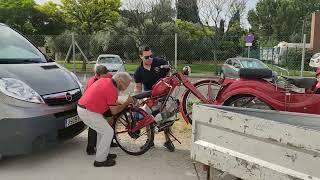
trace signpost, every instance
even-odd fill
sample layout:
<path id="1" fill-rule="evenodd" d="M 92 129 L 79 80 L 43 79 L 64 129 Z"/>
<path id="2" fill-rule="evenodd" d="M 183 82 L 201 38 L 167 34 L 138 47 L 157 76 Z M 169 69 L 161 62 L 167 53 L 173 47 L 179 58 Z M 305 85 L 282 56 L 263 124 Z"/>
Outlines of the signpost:
<path id="1" fill-rule="evenodd" d="M 252 45 L 253 40 L 254 42 L 254 35 L 252 33 L 248 33 L 245 37 L 245 40 L 246 44 L 245 44 L 248 48 L 248 58 L 250 58 L 250 48 Z"/>

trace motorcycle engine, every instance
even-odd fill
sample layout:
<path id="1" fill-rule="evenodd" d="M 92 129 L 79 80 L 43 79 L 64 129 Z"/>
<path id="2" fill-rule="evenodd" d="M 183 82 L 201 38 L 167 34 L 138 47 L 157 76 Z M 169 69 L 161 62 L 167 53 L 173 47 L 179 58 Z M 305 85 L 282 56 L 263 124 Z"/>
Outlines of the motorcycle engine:
<path id="1" fill-rule="evenodd" d="M 164 107 L 161 112 L 159 112 L 162 105 L 162 103 L 160 102 L 158 102 L 155 104 L 150 108 L 145 104 L 142 108 L 143 110 L 149 114 L 153 114 L 155 117 L 155 121 L 158 123 L 175 120 L 176 117 L 175 116 L 179 111 L 179 100 L 174 98 L 170 96 L 167 101 Z"/>
<path id="2" fill-rule="evenodd" d="M 170 96 L 167 101 L 165 106 L 161 113 L 161 116 L 164 121 L 169 121 L 174 120 L 176 119 L 172 119 L 172 117 L 175 118 L 177 117 L 173 117 L 178 113 L 179 109 L 179 101 Z"/>

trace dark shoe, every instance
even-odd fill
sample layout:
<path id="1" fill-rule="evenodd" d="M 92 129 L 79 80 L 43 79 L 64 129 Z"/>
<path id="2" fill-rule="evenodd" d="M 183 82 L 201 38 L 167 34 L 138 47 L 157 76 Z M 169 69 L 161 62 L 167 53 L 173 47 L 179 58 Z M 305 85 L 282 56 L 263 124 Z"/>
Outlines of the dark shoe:
<path id="1" fill-rule="evenodd" d="M 101 162 L 95 161 L 94 164 L 95 167 L 107 167 L 114 166 L 116 164 L 115 160 L 111 160 L 107 159 L 106 161 Z"/>
<path id="2" fill-rule="evenodd" d="M 174 152 L 175 151 L 175 147 L 173 143 L 171 142 L 173 141 L 168 140 L 170 141 L 166 141 L 164 144 L 164 145 L 170 152 Z"/>
<path id="3" fill-rule="evenodd" d="M 109 160 L 113 160 L 117 158 L 117 155 L 115 154 L 108 154 L 107 159 Z"/>
<path id="4" fill-rule="evenodd" d="M 94 147 L 88 146 L 87 145 L 86 153 L 87 151 L 87 155 L 95 155 L 96 153 L 96 151 Z"/>
<path id="5" fill-rule="evenodd" d="M 110 146 L 113 147 L 118 147 L 118 144 L 117 143 L 112 141 Z"/>

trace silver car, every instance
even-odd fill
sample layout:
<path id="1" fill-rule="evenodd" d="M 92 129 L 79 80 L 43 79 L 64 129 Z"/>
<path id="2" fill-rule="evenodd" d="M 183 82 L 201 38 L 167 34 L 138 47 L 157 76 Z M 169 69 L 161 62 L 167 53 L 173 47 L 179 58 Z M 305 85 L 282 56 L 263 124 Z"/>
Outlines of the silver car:
<path id="1" fill-rule="evenodd" d="M 221 73 L 220 74 L 221 78 L 227 77 L 232 78 L 239 78 L 239 72 L 240 68 L 244 68 L 261 69 L 266 69 L 264 68 L 270 69 L 267 65 L 260 61 L 260 60 L 252 58 L 231 58 L 226 60 L 222 67 Z"/>
<path id="2" fill-rule="evenodd" d="M 124 64 L 125 64 L 123 60 L 120 57 L 120 56 L 112 54 L 100 54 L 96 61 L 97 66 L 99 64 L 106 66 L 109 71 L 113 74 L 117 72 L 125 72 L 126 70 Z"/>
<path id="3" fill-rule="evenodd" d="M 83 131 L 86 127 L 77 115 L 76 107 L 78 101 L 82 94 L 81 85 L 76 76 L 72 73 L 51 60 L 24 37 L 6 25 L 0 23 L 0 113 L 0 158 L 4 156 L 10 156 L 29 153 L 36 150 L 42 149 L 63 140 L 74 137 Z"/>

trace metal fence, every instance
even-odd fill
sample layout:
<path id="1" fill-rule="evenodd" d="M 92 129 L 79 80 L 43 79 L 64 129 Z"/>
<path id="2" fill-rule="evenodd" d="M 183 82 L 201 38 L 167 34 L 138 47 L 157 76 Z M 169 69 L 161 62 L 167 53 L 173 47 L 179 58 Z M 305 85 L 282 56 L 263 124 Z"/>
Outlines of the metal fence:
<path id="1" fill-rule="evenodd" d="M 295 76 L 301 75 L 301 65 L 303 53 L 305 52 L 305 58 L 302 75 L 305 76 L 313 76 L 314 69 L 310 68 L 308 65 L 309 60 L 313 53 L 308 50 L 308 43 L 305 50 L 302 43 L 286 43 L 273 41 L 272 44 L 265 45 L 258 41 L 251 47 L 249 52 L 243 41 L 243 36 L 239 37 L 224 37 L 220 39 L 203 38 L 193 39 L 178 35 L 177 42 L 175 44 L 175 35 L 170 35 L 122 36 L 112 36 L 107 33 L 98 33 L 94 35 L 77 35 L 70 32 L 66 32 L 58 36 L 44 35 L 31 35 L 26 37 L 31 41 L 48 55 L 67 68 L 77 72 L 81 71 L 90 72 L 97 57 L 101 54 L 117 54 L 125 61 L 129 71 L 133 71 L 135 67 L 139 64 L 138 47 L 142 44 L 150 46 L 154 55 L 164 58 L 174 65 L 175 57 L 180 70 L 185 64 L 190 66 L 193 74 L 206 74 L 217 75 L 221 70 L 221 66 L 226 59 L 234 57 L 247 57 L 259 59 L 265 63 L 274 70 L 282 74 L 287 74 Z"/>

